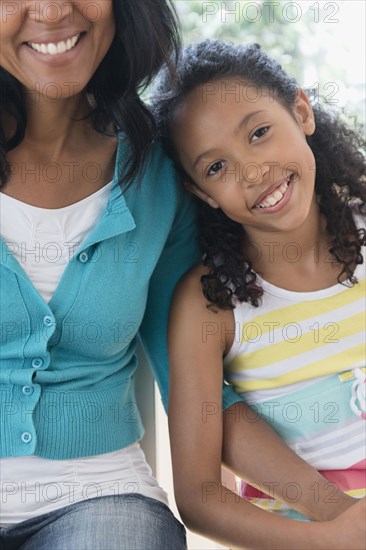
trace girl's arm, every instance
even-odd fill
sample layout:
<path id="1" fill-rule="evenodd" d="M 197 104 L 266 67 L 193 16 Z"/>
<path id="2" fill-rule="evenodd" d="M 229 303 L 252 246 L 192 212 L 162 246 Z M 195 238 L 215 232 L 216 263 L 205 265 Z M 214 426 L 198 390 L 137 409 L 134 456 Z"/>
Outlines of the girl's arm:
<path id="1" fill-rule="evenodd" d="M 169 333 L 170 382 L 169 403 L 169 421 L 176 500 L 183 520 L 189 528 L 231 547 L 297 549 L 364 548 L 365 529 L 364 524 L 364 502 L 359 503 L 335 520 L 325 523 L 299 522 L 277 517 L 245 501 L 221 485 L 221 466 L 223 423 L 221 410 L 222 372 L 222 356 L 226 346 L 221 327 L 229 324 L 231 312 L 220 312 L 216 314 L 207 309 L 201 290 L 198 269 L 186 277 L 177 289 L 171 313 Z"/>
<path id="2" fill-rule="evenodd" d="M 224 412 L 223 449 L 223 461 L 226 467 L 240 477 L 275 498 L 286 502 L 290 507 L 314 520 L 331 520 L 356 503 L 357 499 L 350 497 L 327 480 L 289 448 L 272 428 L 258 416 L 253 414 L 248 406 L 242 402 L 234 405 Z M 294 497 L 289 489 L 289 483 L 295 483 L 300 490 Z"/>

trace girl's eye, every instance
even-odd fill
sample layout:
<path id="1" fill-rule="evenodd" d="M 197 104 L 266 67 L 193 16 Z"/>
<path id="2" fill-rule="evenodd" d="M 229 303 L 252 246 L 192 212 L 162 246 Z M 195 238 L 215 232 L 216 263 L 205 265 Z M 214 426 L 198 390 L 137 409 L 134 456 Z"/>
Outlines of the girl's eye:
<path id="1" fill-rule="evenodd" d="M 252 142 L 257 140 L 262 137 L 268 132 L 269 128 L 269 126 L 265 127 L 262 127 L 255 131 L 252 135 L 250 141 Z"/>
<path id="2" fill-rule="evenodd" d="M 223 167 L 224 166 L 224 162 L 222 161 L 220 161 L 216 162 L 208 168 L 207 175 L 210 176 L 217 174 Z"/>

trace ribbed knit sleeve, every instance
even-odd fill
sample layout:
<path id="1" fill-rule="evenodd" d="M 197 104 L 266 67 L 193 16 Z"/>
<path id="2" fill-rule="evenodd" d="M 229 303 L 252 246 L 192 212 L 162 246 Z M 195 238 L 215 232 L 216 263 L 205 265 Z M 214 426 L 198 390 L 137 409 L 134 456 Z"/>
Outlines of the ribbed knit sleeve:
<path id="1" fill-rule="evenodd" d="M 197 235 L 196 212 L 195 205 L 187 193 L 179 188 L 177 206 L 175 219 L 169 237 L 150 282 L 148 302 L 140 332 L 141 343 L 158 384 L 165 410 L 167 410 L 169 377 L 167 342 L 167 321 L 173 292 L 180 278 L 194 265 L 200 261 L 200 256 Z M 232 387 L 225 384 L 223 388 L 223 409 L 241 400 Z"/>

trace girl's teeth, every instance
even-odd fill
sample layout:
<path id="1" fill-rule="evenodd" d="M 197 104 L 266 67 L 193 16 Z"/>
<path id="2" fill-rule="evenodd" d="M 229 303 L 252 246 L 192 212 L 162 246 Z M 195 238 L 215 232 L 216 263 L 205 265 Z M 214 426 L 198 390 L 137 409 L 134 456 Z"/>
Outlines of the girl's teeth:
<path id="1" fill-rule="evenodd" d="M 267 201 L 271 206 L 275 205 L 278 201 L 272 196 L 272 197 L 267 198 L 267 199 L 266 203 Z"/>
<path id="2" fill-rule="evenodd" d="M 268 197 L 258 205 L 257 206 L 257 207 L 262 208 L 273 206 L 282 199 L 288 187 L 291 178 L 287 178 L 286 182 L 283 183 L 279 188 L 274 191 L 272 195 Z"/>
<path id="3" fill-rule="evenodd" d="M 277 201 L 278 201 L 283 197 L 283 193 L 278 190 L 277 189 L 273 195 L 273 198 Z"/>

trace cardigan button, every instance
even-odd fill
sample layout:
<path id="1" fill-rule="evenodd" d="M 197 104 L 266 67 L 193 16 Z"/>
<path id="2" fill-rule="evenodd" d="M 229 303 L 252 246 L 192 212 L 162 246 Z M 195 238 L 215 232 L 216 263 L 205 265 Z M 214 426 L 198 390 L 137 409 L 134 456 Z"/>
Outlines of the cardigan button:
<path id="1" fill-rule="evenodd" d="M 23 432 L 21 436 L 21 440 L 25 443 L 27 444 L 31 442 L 32 438 L 32 434 L 29 432 Z"/>
<path id="2" fill-rule="evenodd" d="M 43 363 L 43 362 L 42 358 L 34 358 L 31 364 L 33 368 L 38 368 L 42 367 Z"/>
<path id="3" fill-rule="evenodd" d="M 89 257 L 87 253 L 85 252 L 83 252 L 79 254 L 79 261 L 82 263 L 86 263 L 88 261 Z"/>
<path id="4" fill-rule="evenodd" d="M 46 315 L 45 317 L 44 315 L 43 321 L 44 325 L 49 327 L 55 324 L 55 323 L 54 319 L 50 316 Z"/>
<path id="5" fill-rule="evenodd" d="M 26 385 L 22 387 L 22 393 L 27 396 L 29 396 L 33 394 L 34 390 L 34 388 L 28 385 Z"/>

